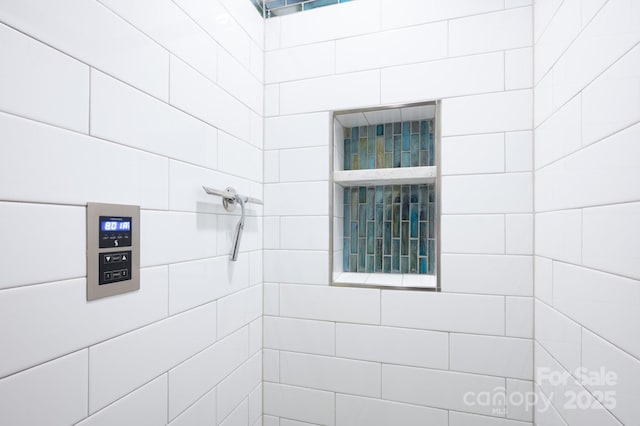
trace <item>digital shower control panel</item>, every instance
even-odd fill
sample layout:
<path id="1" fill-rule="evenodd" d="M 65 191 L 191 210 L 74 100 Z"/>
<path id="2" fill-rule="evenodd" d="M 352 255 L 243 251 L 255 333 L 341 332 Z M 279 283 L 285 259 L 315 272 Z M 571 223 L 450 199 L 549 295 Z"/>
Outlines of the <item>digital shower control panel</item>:
<path id="1" fill-rule="evenodd" d="M 92 300 L 139 289 L 139 227 L 140 221 L 139 206 L 121 205 L 94 203 L 87 204 L 87 300 Z"/>

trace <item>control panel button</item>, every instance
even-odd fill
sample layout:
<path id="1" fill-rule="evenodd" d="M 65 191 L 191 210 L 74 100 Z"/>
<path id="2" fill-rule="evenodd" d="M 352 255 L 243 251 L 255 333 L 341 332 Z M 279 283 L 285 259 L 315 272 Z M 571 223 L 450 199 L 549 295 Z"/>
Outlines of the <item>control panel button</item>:
<path id="1" fill-rule="evenodd" d="M 127 281 L 132 279 L 131 272 L 132 263 L 131 258 L 131 251 L 122 251 L 120 252 L 99 253 L 99 285 L 110 284 L 123 281 Z"/>

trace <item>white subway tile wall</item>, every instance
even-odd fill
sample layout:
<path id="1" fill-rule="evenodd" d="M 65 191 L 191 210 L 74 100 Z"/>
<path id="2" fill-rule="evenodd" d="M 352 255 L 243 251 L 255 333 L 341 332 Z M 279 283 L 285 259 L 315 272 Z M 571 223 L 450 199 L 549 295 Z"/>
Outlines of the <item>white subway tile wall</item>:
<path id="1" fill-rule="evenodd" d="M 640 264 L 638 240 L 640 235 L 638 223 L 640 194 L 637 183 L 639 178 L 640 86 L 640 10 L 635 3 L 621 0 L 561 1 L 534 0 L 535 77 L 535 260 L 535 372 L 536 390 L 541 399 L 536 411 L 536 422 L 540 425 L 628 425 L 639 424 L 638 392 L 640 357 L 640 322 L 638 315 Z M 550 374 L 566 374 L 570 379 L 562 386 L 552 387 L 549 381 Z M 582 368 L 583 373 L 598 376 L 589 384 L 581 380 L 575 368 Z M 568 399 L 572 394 L 581 399 L 580 409 L 571 409 Z M 606 382 L 612 373 L 616 380 Z"/>
<path id="2" fill-rule="evenodd" d="M 262 207 L 250 206 L 238 263 L 229 263 L 230 237 L 238 217 L 224 212 L 220 199 L 207 196 L 200 186 L 227 187 L 263 199 L 263 19 L 237 1 L 209 0 L 145 1 L 141 2 L 64 0 L 55 4 L 32 1 L 0 4 L 0 182 L 0 230 L 6 250 L 0 258 L 0 295 L 2 355 L 0 361 L 0 425 L 147 425 L 258 424 L 262 414 Z M 85 207 L 87 201 L 141 205 L 141 286 L 140 291 L 87 303 L 85 291 Z"/>
<path id="3" fill-rule="evenodd" d="M 482 0 L 359 0 L 263 21 L 249 0 L 41 1 L 0 2 L 0 134 L 0 217 L 0 232 L 13 248 L 0 258 L 0 311 L 12 319 L 0 325 L 4 354 L 0 363 L 0 424 L 104 425 L 126 422 L 183 425 L 217 424 L 226 426 L 383 425 L 515 426 L 532 425 L 532 412 L 508 397 L 535 391 L 540 399 L 535 418 L 538 425 L 633 425 L 640 415 L 637 407 L 640 354 L 638 342 L 639 208 L 639 97 L 640 8 L 629 0 Z M 442 99 L 442 293 L 329 287 L 329 202 L 331 111 Z M 85 302 L 84 205 L 91 200 L 142 206 L 142 283 L 140 292 L 89 303 Z M 229 263 L 227 255 L 237 215 L 230 215 L 200 189 L 201 184 L 235 189 L 266 201 L 264 206 L 251 206 L 238 263 Z M 575 368 L 597 369 L 605 364 L 618 375 L 618 383 L 606 388 L 578 382 Z M 468 391 L 496 395 L 497 407 L 464 402 Z M 567 410 L 565 392 L 577 392 L 594 410 Z M 555 388 L 535 371 L 567 373 L 570 379 Z M 617 392 L 615 408 L 595 398 L 603 389 Z"/>
<path id="4" fill-rule="evenodd" d="M 533 368 L 533 297 L 532 14 L 531 2 L 432 0 L 360 0 L 265 20 L 265 28 L 265 204 L 265 305 L 264 424 L 297 425 L 446 425 L 457 411 L 484 414 L 487 424 L 524 425 L 533 421 L 515 407 L 480 408 L 463 402 L 466 390 L 483 391 L 506 386 L 507 379 L 531 385 Z M 442 293 L 351 288 L 329 286 L 329 224 L 334 214 L 342 215 L 342 206 L 329 210 L 330 111 L 442 99 Z"/>

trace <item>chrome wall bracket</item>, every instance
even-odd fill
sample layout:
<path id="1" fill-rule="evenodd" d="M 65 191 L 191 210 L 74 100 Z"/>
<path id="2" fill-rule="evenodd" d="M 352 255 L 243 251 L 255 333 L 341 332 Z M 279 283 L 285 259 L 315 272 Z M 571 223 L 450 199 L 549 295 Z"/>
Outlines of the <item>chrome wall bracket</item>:
<path id="1" fill-rule="evenodd" d="M 203 186 L 203 188 L 207 194 L 214 195 L 222 197 L 222 202 L 223 206 L 227 212 L 233 212 L 238 204 L 241 206 L 241 217 L 236 227 L 232 249 L 230 254 L 231 258 L 231 261 L 236 261 L 238 256 L 240 243 L 245 222 L 245 203 L 264 204 L 261 200 L 254 198 L 241 195 L 232 187 L 227 187 L 224 191 L 215 189 L 209 187 Z"/>

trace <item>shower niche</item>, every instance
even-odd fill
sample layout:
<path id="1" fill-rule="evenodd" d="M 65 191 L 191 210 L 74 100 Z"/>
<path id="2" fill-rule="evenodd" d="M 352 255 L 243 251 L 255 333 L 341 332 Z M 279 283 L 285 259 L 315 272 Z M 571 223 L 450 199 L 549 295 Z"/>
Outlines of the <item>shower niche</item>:
<path id="1" fill-rule="evenodd" d="M 333 137 L 331 197 L 333 206 L 331 275 L 333 285 L 350 286 L 387 287 L 439 290 L 439 136 L 439 106 L 438 101 L 404 106 L 333 112 Z"/>

